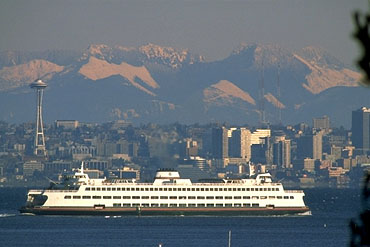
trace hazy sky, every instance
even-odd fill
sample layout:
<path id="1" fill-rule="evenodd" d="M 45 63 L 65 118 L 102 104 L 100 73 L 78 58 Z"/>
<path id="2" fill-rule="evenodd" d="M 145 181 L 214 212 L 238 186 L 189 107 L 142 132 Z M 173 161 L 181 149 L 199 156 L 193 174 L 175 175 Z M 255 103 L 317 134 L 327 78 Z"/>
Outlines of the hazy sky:
<path id="1" fill-rule="evenodd" d="M 357 45 L 350 36 L 353 30 L 352 12 L 356 9 L 366 10 L 368 5 L 366 0 L 181 0 L 136 0 L 130 1 L 120 0 L 0 0 L 0 51 L 9 50 L 83 49 L 90 44 L 103 43 L 109 45 L 138 46 L 149 43 L 178 48 L 189 48 L 191 52 L 206 56 L 206 60 L 215 60 L 224 58 L 241 43 L 249 43 L 256 42 L 265 44 L 276 43 L 288 48 L 298 49 L 309 45 L 322 47 L 346 63 L 353 63 L 359 52 Z"/>

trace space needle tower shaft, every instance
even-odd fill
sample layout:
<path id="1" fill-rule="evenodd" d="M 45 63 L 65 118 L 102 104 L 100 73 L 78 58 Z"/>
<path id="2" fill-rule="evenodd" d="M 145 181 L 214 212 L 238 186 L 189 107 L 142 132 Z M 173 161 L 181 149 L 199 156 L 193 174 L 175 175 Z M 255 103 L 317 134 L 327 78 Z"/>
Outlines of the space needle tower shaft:
<path id="1" fill-rule="evenodd" d="M 34 154 L 38 156 L 46 156 L 45 140 L 44 135 L 43 129 L 42 112 L 42 103 L 44 87 L 45 89 L 48 85 L 41 80 L 37 80 L 30 85 L 31 88 L 36 89 L 37 99 L 36 121 L 36 132 L 34 144 L 35 150 L 34 149 Z"/>

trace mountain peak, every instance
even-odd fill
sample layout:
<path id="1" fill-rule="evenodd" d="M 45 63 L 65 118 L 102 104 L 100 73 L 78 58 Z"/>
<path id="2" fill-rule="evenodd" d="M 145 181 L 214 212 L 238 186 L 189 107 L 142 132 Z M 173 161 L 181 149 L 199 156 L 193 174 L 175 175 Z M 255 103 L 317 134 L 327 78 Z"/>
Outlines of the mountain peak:
<path id="1" fill-rule="evenodd" d="M 324 49 L 320 47 L 307 46 L 296 52 L 299 56 L 303 58 L 310 63 L 313 64 L 324 67 L 329 67 L 333 69 L 341 69 L 345 67 L 344 63 L 332 55 Z"/>
<path id="2" fill-rule="evenodd" d="M 139 47 L 139 51 L 149 60 L 156 62 L 160 62 L 168 65 L 173 68 L 179 68 L 185 63 L 192 64 L 196 62 L 202 62 L 203 58 L 200 56 L 196 57 L 191 54 L 188 49 L 177 49 L 170 47 L 164 47 L 150 43 Z"/>
<path id="3" fill-rule="evenodd" d="M 255 101 L 249 94 L 238 87 L 231 82 L 227 80 L 220 80 L 218 83 L 214 84 L 207 88 L 203 90 L 204 100 L 206 103 L 227 104 L 232 104 L 233 100 L 235 99 L 239 99 L 253 105 L 257 104 L 255 102 Z"/>

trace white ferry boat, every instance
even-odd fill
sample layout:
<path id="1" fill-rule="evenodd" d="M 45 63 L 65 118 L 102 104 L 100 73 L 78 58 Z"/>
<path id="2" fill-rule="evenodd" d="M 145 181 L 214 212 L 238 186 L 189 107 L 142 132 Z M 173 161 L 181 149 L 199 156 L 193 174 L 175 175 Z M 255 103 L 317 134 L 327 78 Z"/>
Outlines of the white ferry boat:
<path id="1" fill-rule="evenodd" d="M 269 173 L 260 174 L 252 179 L 226 179 L 204 183 L 192 183 L 190 179 L 182 179 L 177 171 L 166 169 L 157 171 L 154 183 L 139 183 L 134 180 L 120 180 L 92 179 L 84 172 L 83 165 L 74 175 L 65 177 L 63 183 L 52 186 L 48 189 L 40 190 L 29 190 L 26 205 L 20 209 L 20 213 L 46 215 L 172 215 L 269 215 L 278 215 L 308 213 L 309 209 L 303 201 L 304 192 L 300 190 L 284 190 L 282 183 L 273 183 Z"/>

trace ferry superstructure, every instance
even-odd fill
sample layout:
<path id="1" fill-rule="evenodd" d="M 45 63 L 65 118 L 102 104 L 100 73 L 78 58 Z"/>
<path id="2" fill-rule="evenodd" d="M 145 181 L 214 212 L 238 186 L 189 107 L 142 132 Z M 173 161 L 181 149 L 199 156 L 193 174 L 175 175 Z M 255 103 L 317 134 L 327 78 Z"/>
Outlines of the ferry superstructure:
<path id="1" fill-rule="evenodd" d="M 20 213 L 26 213 L 46 215 L 168 215 L 275 215 L 296 214 L 309 212 L 309 208 L 304 203 L 304 192 L 300 190 L 284 190 L 282 183 L 273 183 L 269 173 L 260 174 L 252 179 L 225 179 L 217 182 L 197 183 L 192 183 L 190 179 L 180 178 L 179 172 L 172 170 L 158 170 L 153 183 L 138 183 L 134 180 L 118 180 L 92 179 L 85 173 L 82 165 L 80 169 L 72 176 L 66 177 L 63 183 L 44 190 L 29 190 L 26 205 L 20 209 Z"/>

